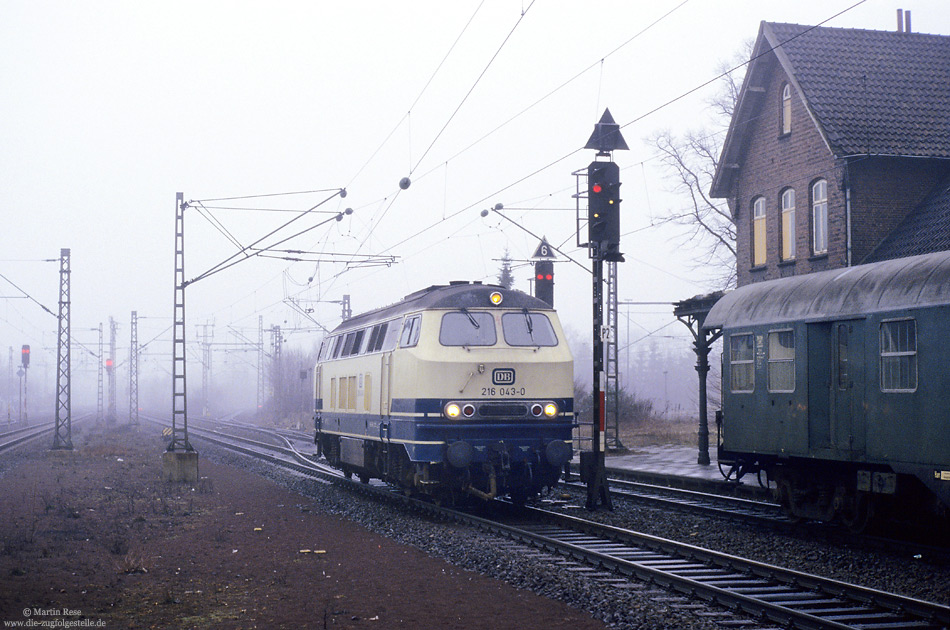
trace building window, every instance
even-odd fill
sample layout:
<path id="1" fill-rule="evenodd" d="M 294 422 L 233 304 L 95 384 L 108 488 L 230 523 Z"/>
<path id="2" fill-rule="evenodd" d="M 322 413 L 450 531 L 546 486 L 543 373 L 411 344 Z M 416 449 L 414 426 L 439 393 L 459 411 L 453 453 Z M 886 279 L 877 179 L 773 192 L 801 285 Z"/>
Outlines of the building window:
<path id="1" fill-rule="evenodd" d="M 893 392 L 914 392 L 917 388 L 917 355 L 916 322 L 913 318 L 904 320 L 883 321 L 880 326 L 881 390 Z"/>
<path id="2" fill-rule="evenodd" d="M 794 330 L 782 330 L 780 331 L 770 331 L 768 339 L 768 388 L 770 392 L 795 392 L 795 347 Z"/>
<path id="3" fill-rule="evenodd" d="M 782 216 L 782 260 L 790 260 L 796 258 L 795 217 L 795 193 L 794 189 L 786 189 L 782 194 L 781 200 Z"/>
<path id="4" fill-rule="evenodd" d="M 789 83 L 784 83 L 782 89 L 782 108 L 781 112 L 782 124 L 782 135 L 790 134 L 791 130 L 791 89 Z"/>
<path id="5" fill-rule="evenodd" d="M 828 249 L 828 215 L 827 184 L 826 180 L 822 179 L 816 182 L 812 187 L 812 213 L 813 235 L 813 254 L 817 255 L 827 253 Z"/>
<path id="6" fill-rule="evenodd" d="M 730 358 L 731 392 L 752 392 L 754 388 L 753 337 L 751 333 L 730 336 Z"/>
<path id="7" fill-rule="evenodd" d="M 752 206 L 753 226 L 753 266 L 759 266 L 766 264 L 766 222 L 765 197 L 758 197 L 753 200 Z"/>

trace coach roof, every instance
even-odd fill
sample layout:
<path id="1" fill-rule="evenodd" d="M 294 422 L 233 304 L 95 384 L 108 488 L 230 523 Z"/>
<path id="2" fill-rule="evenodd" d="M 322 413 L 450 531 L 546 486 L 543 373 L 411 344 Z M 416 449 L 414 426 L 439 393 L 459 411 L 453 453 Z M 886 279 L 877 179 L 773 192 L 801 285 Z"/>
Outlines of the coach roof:
<path id="1" fill-rule="evenodd" d="M 928 254 L 756 283 L 729 292 L 713 306 L 703 324 L 704 329 L 727 329 L 743 326 L 798 321 L 815 321 L 863 317 L 870 313 L 920 307 L 950 304 L 950 251 Z"/>

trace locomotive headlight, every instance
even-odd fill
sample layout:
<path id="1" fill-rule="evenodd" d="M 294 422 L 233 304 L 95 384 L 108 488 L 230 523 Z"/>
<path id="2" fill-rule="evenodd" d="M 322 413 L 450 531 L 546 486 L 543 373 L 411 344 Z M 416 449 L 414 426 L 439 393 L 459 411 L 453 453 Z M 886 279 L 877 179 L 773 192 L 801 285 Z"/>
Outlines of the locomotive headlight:
<path id="1" fill-rule="evenodd" d="M 534 403 L 530 409 L 532 416 L 536 417 L 540 417 L 543 412 L 543 406 L 539 403 Z"/>
<path id="2" fill-rule="evenodd" d="M 459 404 L 453 402 L 446 405 L 444 409 L 444 413 L 448 418 L 453 419 L 458 418 L 461 413 L 461 409 Z"/>
<path id="3" fill-rule="evenodd" d="M 465 403 L 462 408 L 462 414 L 467 418 L 471 418 L 475 413 L 476 409 L 474 405 L 470 403 Z"/>
<path id="4" fill-rule="evenodd" d="M 547 403 L 544 407 L 544 413 L 547 418 L 552 418 L 558 415 L 558 406 L 554 403 Z"/>

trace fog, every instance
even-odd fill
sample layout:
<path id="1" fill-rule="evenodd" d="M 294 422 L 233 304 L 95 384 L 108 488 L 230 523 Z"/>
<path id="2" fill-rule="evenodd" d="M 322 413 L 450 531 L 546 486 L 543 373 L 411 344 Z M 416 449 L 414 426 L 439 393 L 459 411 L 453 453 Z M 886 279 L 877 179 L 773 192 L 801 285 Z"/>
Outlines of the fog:
<path id="1" fill-rule="evenodd" d="M 573 339 L 584 339 L 591 329 L 589 261 L 576 244 L 576 176 L 595 156 L 582 148 L 606 107 L 621 126 L 630 150 L 615 153 L 623 182 L 620 300 L 669 303 L 710 291 L 715 272 L 695 268 L 676 228 L 656 226 L 659 218 L 688 202 L 673 195 L 644 137 L 663 128 L 682 132 L 710 125 L 707 101 L 716 89 L 717 66 L 757 35 L 760 20 L 894 30 L 896 6 L 912 10 L 914 31 L 950 34 L 950 8 L 944 0 L 903 2 L 832 0 L 785 3 L 750 0 L 627 2 L 619 0 L 450 2 L 91 2 L 8 0 L 0 4 L 0 207 L 4 221 L 0 236 L 0 349 L 9 349 L 0 376 L 4 412 L 16 413 L 20 345 L 31 344 L 30 410 L 52 414 L 54 407 L 60 248 L 70 248 L 73 405 L 96 407 L 100 324 L 116 319 L 117 412 L 128 413 L 130 312 L 138 312 L 140 405 L 170 408 L 176 192 L 192 203 L 185 215 L 185 277 L 192 280 L 309 208 L 287 235 L 309 229 L 279 247 L 301 253 L 245 257 L 237 265 L 188 285 L 186 293 L 190 414 L 198 412 L 202 390 L 202 339 L 211 346 L 210 395 L 223 411 L 256 406 L 258 329 L 280 326 L 284 347 L 306 356 L 341 319 L 341 300 L 348 294 L 354 314 L 392 302 L 419 288 L 456 279 L 494 281 L 506 249 L 515 261 L 516 288 L 530 292 L 528 260 L 542 235 L 563 252 L 556 266 L 555 304 Z M 617 334 L 621 346 L 631 346 L 630 386 L 659 398 L 657 383 L 634 382 L 643 356 L 680 356 L 689 351 L 690 335 L 666 307 L 639 309 Z M 670 368 L 660 406 L 689 404 L 696 378 Z M 480 212 L 500 203 L 507 219 Z M 273 333 L 263 333 L 269 350 Z"/>

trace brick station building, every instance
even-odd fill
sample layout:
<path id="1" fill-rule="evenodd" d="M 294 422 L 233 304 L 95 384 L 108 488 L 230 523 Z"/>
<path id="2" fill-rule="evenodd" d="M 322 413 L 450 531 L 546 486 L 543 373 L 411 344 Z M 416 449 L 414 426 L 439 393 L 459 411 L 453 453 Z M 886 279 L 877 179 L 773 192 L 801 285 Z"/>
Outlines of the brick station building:
<path id="1" fill-rule="evenodd" d="M 900 30 L 890 32 L 762 22 L 711 188 L 712 197 L 726 198 L 737 225 L 737 285 L 887 259 L 950 249 L 950 37 L 908 32 L 899 13 Z"/>

